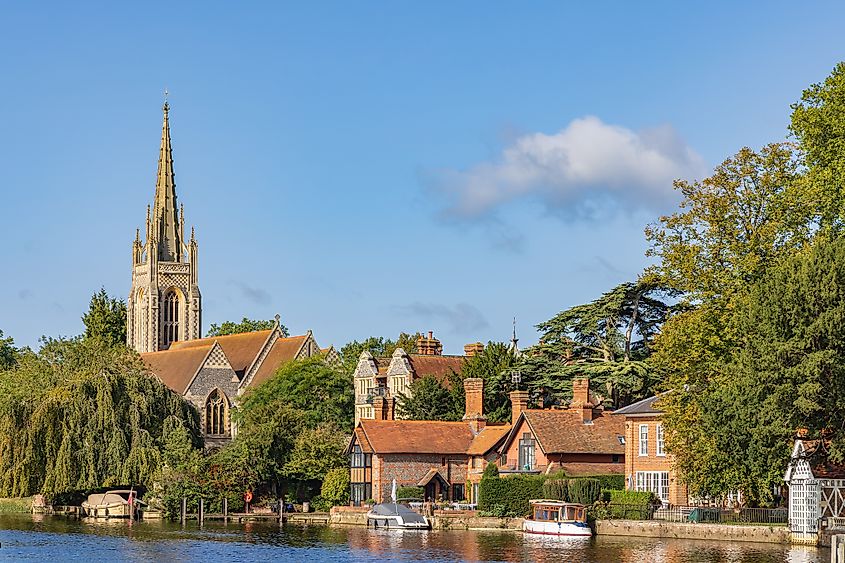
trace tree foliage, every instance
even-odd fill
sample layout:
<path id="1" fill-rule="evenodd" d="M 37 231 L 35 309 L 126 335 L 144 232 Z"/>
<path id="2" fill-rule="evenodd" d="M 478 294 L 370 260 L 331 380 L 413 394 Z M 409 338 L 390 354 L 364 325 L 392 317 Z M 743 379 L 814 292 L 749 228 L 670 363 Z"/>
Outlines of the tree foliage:
<path id="1" fill-rule="evenodd" d="M 14 344 L 14 339 L 11 337 L 4 337 L 3 331 L 0 329 L 0 370 L 7 370 L 16 365 L 19 354 L 18 350 Z"/>
<path id="2" fill-rule="evenodd" d="M 212 337 L 243 333 L 253 332 L 272 329 L 275 325 L 275 320 L 255 320 L 244 317 L 240 322 L 226 321 L 220 324 L 212 323 L 206 335 L 208 337 Z M 280 324 L 281 333 L 285 337 L 289 336 L 289 332 L 286 326 Z"/>
<path id="3" fill-rule="evenodd" d="M 399 417 L 411 420 L 435 420 L 454 421 L 461 420 L 464 414 L 464 399 L 462 393 L 461 378 L 456 374 L 452 373 L 448 378 L 449 388 L 435 376 L 429 375 L 420 378 L 411 383 L 408 394 L 400 393 L 397 399 L 397 413 Z"/>
<path id="4" fill-rule="evenodd" d="M 332 506 L 345 505 L 349 503 L 350 495 L 350 476 L 348 468 L 344 467 L 338 467 L 327 471 L 321 487 L 321 497 Z"/>
<path id="5" fill-rule="evenodd" d="M 511 408 L 509 393 L 514 389 L 511 379 L 511 370 L 519 368 L 520 362 L 506 344 L 498 342 L 488 342 L 483 351 L 473 356 L 466 358 L 460 376 L 461 381 L 467 378 L 481 378 L 484 382 L 484 392 L 483 405 L 484 413 L 489 423 L 497 423 L 510 422 Z M 456 405 L 463 416 L 463 388 L 462 383 L 458 394 L 459 405 Z"/>
<path id="6" fill-rule="evenodd" d="M 83 315 L 82 320 L 85 326 L 84 338 L 101 338 L 109 347 L 126 343 L 126 332 L 127 312 L 126 303 L 121 299 L 110 297 L 102 287 L 101 290 L 92 295 L 88 311 Z"/>
<path id="7" fill-rule="evenodd" d="M 48 341 L 38 354 L 30 352 L 21 356 L 17 366 L 0 373 L 0 496 L 26 496 L 39 492 L 51 496 L 73 491 L 84 491 L 99 487 L 152 482 L 162 463 L 166 425 L 180 425 L 185 428 L 192 447 L 199 446 L 197 414 L 193 408 L 145 371 L 135 354 L 121 346 L 110 347 L 100 338 Z"/>
<path id="8" fill-rule="evenodd" d="M 572 380 L 578 376 L 589 375 L 591 387 L 615 407 L 625 405 L 651 393 L 657 378 L 647 360 L 651 352 L 651 343 L 674 308 L 664 301 L 675 295 L 674 291 L 664 289 L 653 281 L 642 280 L 635 283 L 623 283 L 591 302 L 564 310 L 551 319 L 538 325 L 542 335 L 540 343 L 531 349 L 524 362 L 524 375 L 526 383 L 543 404 L 564 404 L 571 399 Z"/>

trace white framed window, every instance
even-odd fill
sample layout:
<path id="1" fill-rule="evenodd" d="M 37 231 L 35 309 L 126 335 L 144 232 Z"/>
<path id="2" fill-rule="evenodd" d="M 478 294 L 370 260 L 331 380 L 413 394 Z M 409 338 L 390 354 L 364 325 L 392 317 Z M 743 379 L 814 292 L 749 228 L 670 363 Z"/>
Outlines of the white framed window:
<path id="1" fill-rule="evenodd" d="M 636 491 L 652 491 L 664 504 L 668 503 L 669 493 L 669 476 L 668 472 L 658 472 L 638 471 L 636 474 Z"/>
<path id="2" fill-rule="evenodd" d="M 639 427 L 639 456 L 648 456 L 648 424 L 640 424 Z"/>
<path id="3" fill-rule="evenodd" d="M 665 449 L 664 430 L 662 424 L 656 424 L 656 456 L 665 456 L 666 454 Z"/>

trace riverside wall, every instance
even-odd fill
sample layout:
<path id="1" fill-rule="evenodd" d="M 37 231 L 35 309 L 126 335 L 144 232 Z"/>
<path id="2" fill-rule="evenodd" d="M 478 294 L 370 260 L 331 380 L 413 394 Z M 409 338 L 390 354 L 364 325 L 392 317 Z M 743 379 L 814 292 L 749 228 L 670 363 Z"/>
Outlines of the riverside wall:
<path id="1" fill-rule="evenodd" d="M 728 525 L 705 523 L 685 523 L 667 522 L 652 520 L 647 521 L 627 520 L 598 520 L 595 527 L 597 535 L 614 536 L 631 536 L 661 538 L 691 539 L 742 542 L 777 543 L 790 543 L 790 530 L 785 526 L 745 525 Z"/>
<path id="2" fill-rule="evenodd" d="M 522 518 L 481 517 L 474 511 L 435 511 L 434 515 L 430 518 L 433 529 L 465 530 L 505 530 L 520 531 L 522 527 Z M 366 515 L 368 509 L 359 507 L 332 507 L 330 515 L 330 523 L 340 525 L 353 525 L 366 526 L 367 522 Z"/>

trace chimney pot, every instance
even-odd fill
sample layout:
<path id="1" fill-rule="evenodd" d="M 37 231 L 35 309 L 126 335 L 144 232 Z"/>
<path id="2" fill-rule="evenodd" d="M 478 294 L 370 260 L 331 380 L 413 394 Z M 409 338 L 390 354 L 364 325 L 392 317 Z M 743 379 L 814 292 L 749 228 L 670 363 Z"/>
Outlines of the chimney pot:
<path id="1" fill-rule="evenodd" d="M 464 352 L 465 356 L 470 357 L 478 355 L 482 353 L 484 349 L 484 345 L 480 342 L 474 342 L 464 346 Z"/>

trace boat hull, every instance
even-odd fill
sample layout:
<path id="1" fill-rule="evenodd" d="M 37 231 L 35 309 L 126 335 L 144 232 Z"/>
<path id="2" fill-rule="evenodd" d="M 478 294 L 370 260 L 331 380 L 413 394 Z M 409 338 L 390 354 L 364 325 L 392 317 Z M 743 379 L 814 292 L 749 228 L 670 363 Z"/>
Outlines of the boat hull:
<path id="1" fill-rule="evenodd" d="M 401 517 L 380 515 L 368 513 L 367 516 L 367 526 L 374 528 L 399 529 L 408 529 L 425 530 L 429 529 L 429 525 L 427 521 L 423 522 L 405 522 Z"/>
<path id="2" fill-rule="evenodd" d="M 113 503 L 94 505 L 83 502 L 82 507 L 85 512 L 86 516 L 96 518 L 130 518 L 132 507 L 127 503 Z"/>
<path id="3" fill-rule="evenodd" d="M 592 531 L 586 523 L 580 522 L 536 521 L 528 519 L 523 521 L 523 532 L 533 534 L 552 536 L 571 537 L 592 537 Z"/>

